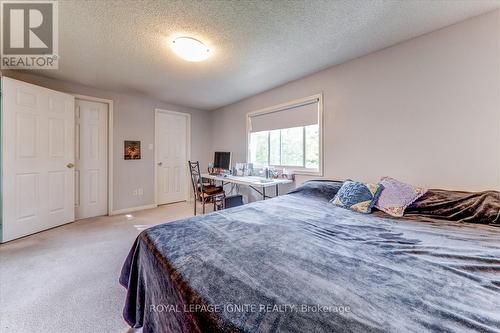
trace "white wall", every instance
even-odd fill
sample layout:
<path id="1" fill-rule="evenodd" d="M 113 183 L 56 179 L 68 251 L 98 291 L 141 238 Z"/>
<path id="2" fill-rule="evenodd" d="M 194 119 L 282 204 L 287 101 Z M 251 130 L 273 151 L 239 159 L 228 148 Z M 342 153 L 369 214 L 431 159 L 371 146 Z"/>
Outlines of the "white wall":
<path id="1" fill-rule="evenodd" d="M 245 113 L 322 92 L 324 97 L 324 177 L 332 179 L 350 178 L 365 181 L 376 181 L 382 176 L 388 175 L 415 184 L 435 188 L 470 190 L 500 189 L 500 11 L 495 11 L 451 26 L 380 51 L 325 70 L 214 111 L 212 119 L 213 149 L 233 151 L 233 161 L 244 161 L 246 157 L 245 136 Z M 299 183 L 307 178 L 298 176 Z"/>
<path id="2" fill-rule="evenodd" d="M 56 80 L 19 71 L 2 71 L 3 75 L 20 80 L 59 91 L 114 100 L 114 123 L 113 134 L 114 148 L 113 169 L 114 175 L 113 182 L 114 192 L 113 209 L 117 210 L 154 204 L 154 150 L 148 150 L 148 144 L 154 143 L 154 108 L 190 113 L 192 121 L 191 147 L 191 159 L 199 161 L 206 166 L 213 153 L 209 152 L 210 146 L 211 134 L 209 129 L 210 113 L 206 111 L 201 111 L 165 103 L 142 96 L 130 94 L 124 94 L 101 90 L 82 85 Z M 141 140 L 142 160 L 127 161 L 123 159 L 124 140 Z M 133 196 L 132 191 L 138 188 L 143 188 L 144 196 Z"/>

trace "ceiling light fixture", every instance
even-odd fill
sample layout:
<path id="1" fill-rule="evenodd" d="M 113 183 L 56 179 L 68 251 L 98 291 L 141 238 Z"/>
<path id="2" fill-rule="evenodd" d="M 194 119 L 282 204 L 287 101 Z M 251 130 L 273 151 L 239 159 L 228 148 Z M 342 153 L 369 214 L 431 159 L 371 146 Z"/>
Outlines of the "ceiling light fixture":
<path id="1" fill-rule="evenodd" d="M 197 62 L 202 61 L 206 59 L 210 56 L 210 49 L 204 44 L 200 41 L 196 39 L 188 37 L 180 37 L 173 40 L 172 45 L 172 49 L 177 55 L 185 60 L 193 62 Z"/>

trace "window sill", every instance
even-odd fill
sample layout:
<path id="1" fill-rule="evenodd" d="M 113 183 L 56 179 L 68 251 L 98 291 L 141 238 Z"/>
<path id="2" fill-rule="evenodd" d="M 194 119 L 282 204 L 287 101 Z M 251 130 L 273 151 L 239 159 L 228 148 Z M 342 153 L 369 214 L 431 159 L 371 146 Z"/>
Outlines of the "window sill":
<path id="1" fill-rule="evenodd" d="M 321 170 L 317 171 L 307 170 L 292 170 L 294 169 L 290 170 L 296 175 L 314 176 L 323 176 L 323 171 Z"/>
<path id="2" fill-rule="evenodd" d="M 323 176 L 323 170 L 305 169 L 300 167 L 275 165 L 255 165 L 257 164 L 250 162 L 246 162 L 248 163 L 252 163 L 254 166 L 254 170 L 258 170 L 267 168 L 284 169 L 285 169 L 295 174 L 304 175 Z"/>

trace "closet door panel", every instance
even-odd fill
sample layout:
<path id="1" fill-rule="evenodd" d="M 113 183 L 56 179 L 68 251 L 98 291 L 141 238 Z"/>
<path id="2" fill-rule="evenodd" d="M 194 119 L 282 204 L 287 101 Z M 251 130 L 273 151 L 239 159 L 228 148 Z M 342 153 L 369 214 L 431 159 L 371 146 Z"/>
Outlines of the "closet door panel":
<path id="1" fill-rule="evenodd" d="M 2 86 L 3 180 L 3 207 L 2 238 L 3 242 L 24 236 L 69 222 L 74 220 L 74 154 L 74 98 L 69 95 L 8 78 L 2 77 Z"/>

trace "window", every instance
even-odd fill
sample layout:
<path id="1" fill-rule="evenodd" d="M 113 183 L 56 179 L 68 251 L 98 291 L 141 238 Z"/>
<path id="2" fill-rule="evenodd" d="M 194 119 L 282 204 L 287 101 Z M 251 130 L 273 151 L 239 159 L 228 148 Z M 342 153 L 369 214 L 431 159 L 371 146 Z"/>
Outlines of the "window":
<path id="1" fill-rule="evenodd" d="M 322 161 L 321 150 L 321 95 L 317 95 L 299 101 L 248 114 L 248 136 L 249 140 L 248 151 L 248 160 L 256 167 L 274 166 L 291 169 L 298 173 L 320 174 Z"/>

